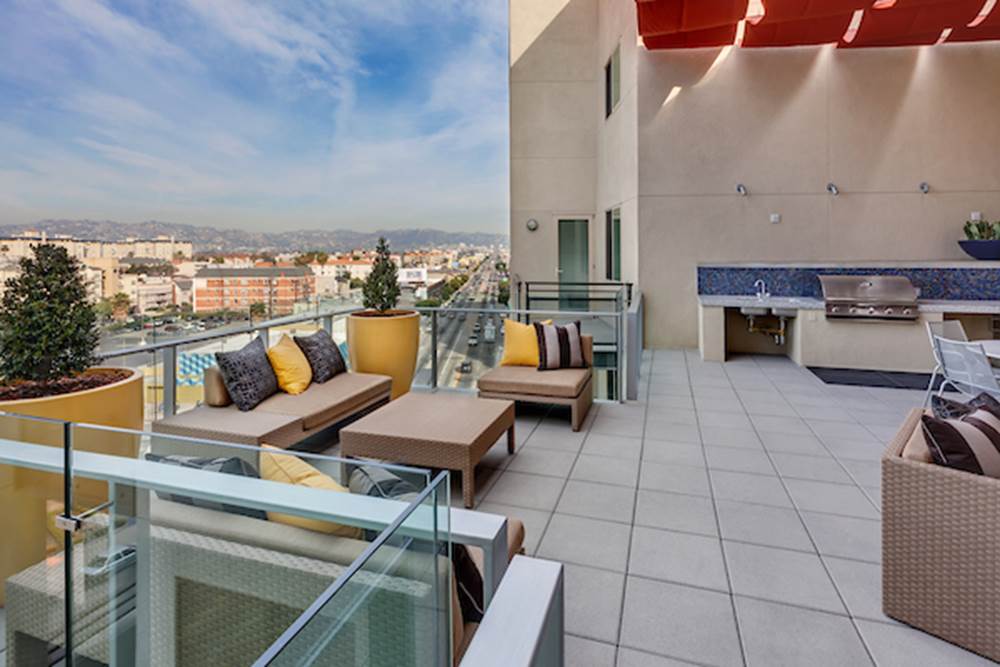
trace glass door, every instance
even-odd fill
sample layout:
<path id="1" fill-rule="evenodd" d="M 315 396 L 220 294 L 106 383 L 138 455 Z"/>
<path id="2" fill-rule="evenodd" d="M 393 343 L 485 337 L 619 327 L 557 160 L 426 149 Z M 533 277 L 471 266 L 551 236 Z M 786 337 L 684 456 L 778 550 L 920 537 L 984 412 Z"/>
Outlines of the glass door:
<path id="1" fill-rule="evenodd" d="M 558 272 L 560 287 L 560 309 L 573 310 L 587 310 L 587 284 L 589 277 L 589 219 L 558 219 L 558 255 L 559 261 Z"/>

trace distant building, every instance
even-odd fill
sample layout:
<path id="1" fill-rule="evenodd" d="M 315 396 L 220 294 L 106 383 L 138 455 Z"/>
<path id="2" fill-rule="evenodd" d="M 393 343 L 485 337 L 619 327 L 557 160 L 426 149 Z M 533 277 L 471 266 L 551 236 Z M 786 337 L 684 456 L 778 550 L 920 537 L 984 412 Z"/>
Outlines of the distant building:
<path id="1" fill-rule="evenodd" d="M 192 293 L 192 307 L 195 312 L 206 312 L 226 309 L 233 310 L 244 310 L 257 303 L 263 303 L 270 315 L 280 315 L 293 313 L 295 303 L 310 300 L 316 292 L 316 278 L 308 267 L 265 267 L 243 268 L 209 267 L 199 269 L 193 278 Z"/>
<path id="2" fill-rule="evenodd" d="M 96 268 L 90 267 L 86 265 L 82 267 L 83 278 L 86 286 L 88 299 L 92 302 L 96 303 L 102 297 L 103 291 L 103 275 L 101 270 Z M 6 280 L 17 277 L 20 273 L 20 266 L 15 262 L 3 262 L 0 259 L 0 297 L 6 291 Z"/>
<path id="3" fill-rule="evenodd" d="M 126 273 L 119 276 L 120 291 L 128 296 L 133 307 L 138 314 L 145 314 L 155 311 L 160 311 L 174 304 L 174 284 L 171 277 L 163 276 L 151 276 L 143 274 L 132 274 Z"/>
<path id="4" fill-rule="evenodd" d="M 119 241 L 106 241 L 74 238 L 66 236 L 51 236 L 44 232 L 29 231 L 16 235 L 0 239 L 0 258 L 17 259 L 31 254 L 31 248 L 41 243 L 47 243 L 66 248 L 70 255 L 81 260 L 104 258 L 146 257 L 169 262 L 176 257 L 191 257 L 193 253 L 193 244 L 188 241 L 177 241 L 174 237 L 160 236 L 150 239 L 129 238 Z"/>

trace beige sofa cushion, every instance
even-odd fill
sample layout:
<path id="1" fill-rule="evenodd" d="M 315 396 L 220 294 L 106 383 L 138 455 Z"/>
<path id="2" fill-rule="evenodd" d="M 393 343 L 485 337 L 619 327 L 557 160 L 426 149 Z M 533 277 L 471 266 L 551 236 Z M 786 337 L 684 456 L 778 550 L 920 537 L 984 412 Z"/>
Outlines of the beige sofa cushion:
<path id="1" fill-rule="evenodd" d="M 930 451 L 925 439 L 922 423 L 918 421 L 905 446 L 902 452 L 902 458 L 927 463 L 932 463 L 933 461 Z M 926 411 L 925 414 L 930 414 L 930 411 Z"/>
<path id="2" fill-rule="evenodd" d="M 379 375 L 356 373 L 341 373 L 324 383 L 313 383 L 303 393 L 295 395 L 279 393 L 268 398 L 259 404 L 255 410 L 271 413 L 301 417 L 303 430 L 309 430 L 336 420 L 339 417 L 348 415 L 366 403 L 391 390 L 391 378 Z"/>
<path id="3" fill-rule="evenodd" d="M 507 366 L 494 368 L 481 376 L 478 382 L 478 390 L 489 393 L 514 394 L 545 396 L 565 398 L 574 398 L 580 394 L 591 376 L 591 369 L 565 369 L 541 371 L 536 368 Z"/>
<path id="4" fill-rule="evenodd" d="M 225 407 L 232 404 L 232 400 L 226 388 L 225 383 L 220 370 L 217 366 L 213 366 L 206 369 L 204 373 L 204 396 L 206 404 L 213 407 Z"/>
<path id="5" fill-rule="evenodd" d="M 263 411 L 258 408 L 251 411 L 241 412 L 233 404 L 226 407 L 214 407 L 203 405 L 191 410 L 156 421 L 153 425 L 153 431 L 159 433 L 253 445 L 258 445 L 263 442 L 281 442 L 294 441 L 296 436 L 300 439 L 303 430 L 301 418 L 296 416 Z"/>

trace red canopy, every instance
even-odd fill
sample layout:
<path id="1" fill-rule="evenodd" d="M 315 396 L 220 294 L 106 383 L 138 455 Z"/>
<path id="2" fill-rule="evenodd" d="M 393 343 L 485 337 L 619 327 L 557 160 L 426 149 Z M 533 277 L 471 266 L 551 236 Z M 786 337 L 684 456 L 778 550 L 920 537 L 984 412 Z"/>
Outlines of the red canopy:
<path id="1" fill-rule="evenodd" d="M 772 47 L 834 43 L 846 48 L 925 45 L 948 41 L 1000 40 L 1000 9 L 993 8 L 1000 3 L 995 0 L 636 0 L 638 13 L 638 31 L 647 49 L 667 49 L 726 46 L 736 43 L 745 47 Z"/>

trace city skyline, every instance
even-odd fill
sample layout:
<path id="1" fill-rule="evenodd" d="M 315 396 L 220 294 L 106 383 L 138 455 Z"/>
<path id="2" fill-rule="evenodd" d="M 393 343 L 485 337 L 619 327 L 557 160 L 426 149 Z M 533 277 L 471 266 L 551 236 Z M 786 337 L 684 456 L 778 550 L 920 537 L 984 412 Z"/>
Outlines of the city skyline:
<path id="1" fill-rule="evenodd" d="M 504 232 L 507 226 L 507 180 L 506 5 L 498 0 L 465 4 L 451 0 L 316 3 L 300 2 L 261 7 L 241 0 L 188 0 L 166 6 L 140 1 L 55 0 L 36 3 L 0 0 L 7 21 L 0 33 L 0 226 L 51 218 L 80 219 L 157 220 L 251 231 L 428 228 L 456 231 Z"/>

